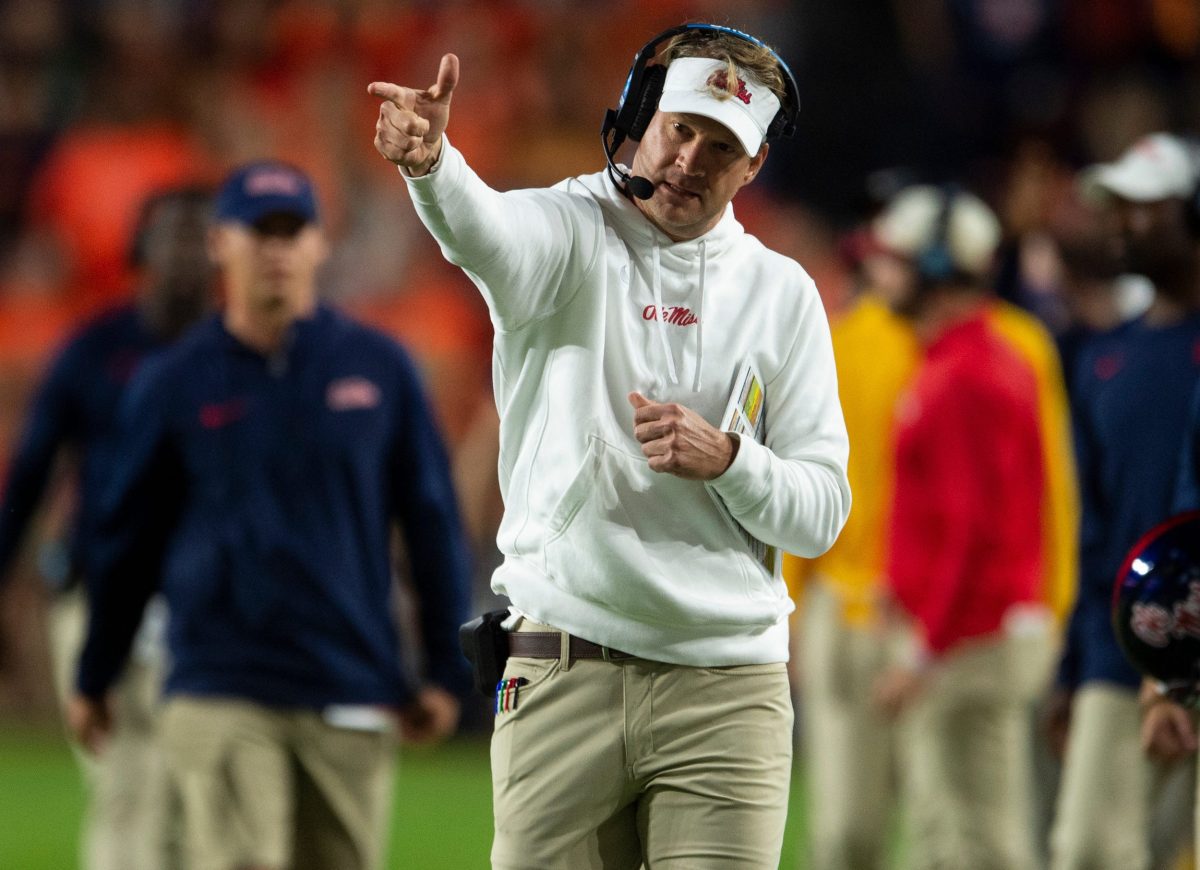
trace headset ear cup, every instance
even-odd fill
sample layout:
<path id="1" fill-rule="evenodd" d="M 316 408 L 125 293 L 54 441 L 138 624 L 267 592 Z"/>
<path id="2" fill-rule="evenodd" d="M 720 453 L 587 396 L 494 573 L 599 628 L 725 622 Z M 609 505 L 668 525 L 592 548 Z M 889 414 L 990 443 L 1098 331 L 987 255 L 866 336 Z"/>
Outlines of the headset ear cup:
<path id="1" fill-rule="evenodd" d="M 939 203 L 930 238 L 916 258 L 917 270 L 922 280 L 927 283 L 940 283 L 949 279 L 955 274 L 956 264 L 953 252 L 950 245 L 950 230 L 957 193 L 957 185 L 943 184 L 939 189 Z"/>
<path id="2" fill-rule="evenodd" d="M 639 142 L 646 131 L 653 116 L 657 109 L 664 85 L 666 76 L 666 66 L 651 66 L 644 69 L 643 84 L 637 105 L 637 110 L 629 129 L 629 139 Z"/>

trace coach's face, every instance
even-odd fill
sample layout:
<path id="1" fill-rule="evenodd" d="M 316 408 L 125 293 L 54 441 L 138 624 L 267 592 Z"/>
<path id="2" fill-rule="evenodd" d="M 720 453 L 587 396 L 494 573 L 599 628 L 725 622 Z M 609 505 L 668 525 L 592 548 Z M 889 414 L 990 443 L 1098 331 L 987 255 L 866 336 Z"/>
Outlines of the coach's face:
<path id="1" fill-rule="evenodd" d="M 734 134 L 723 125 L 704 116 L 659 111 L 653 117 L 633 159 L 633 174 L 647 179 L 653 184 L 653 194 L 648 200 L 633 200 L 647 218 L 674 241 L 694 239 L 709 231 L 718 223 L 728 204 L 740 189 L 754 179 L 766 158 L 768 147 L 764 144 L 755 156 L 748 155 Z"/>
<path id="2" fill-rule="evenodd" d="M 293 215 L 280 213 L 269 215 L 251 226 L 233 222 L 220 224 L 214 230 L 210 242 L 210 253 L 223 273 L 227 303 L 268 313 L 305 312 L 315 303 L 317 270 L 327 257 L 328 248 L 323 232 L 316 224 L 308 223 Z"/>

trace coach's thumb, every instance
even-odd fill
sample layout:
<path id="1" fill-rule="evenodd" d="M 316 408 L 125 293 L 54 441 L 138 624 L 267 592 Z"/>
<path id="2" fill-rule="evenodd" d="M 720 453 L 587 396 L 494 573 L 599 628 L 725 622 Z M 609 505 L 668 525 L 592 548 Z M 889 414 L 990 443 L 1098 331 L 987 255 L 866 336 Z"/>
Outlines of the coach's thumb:
<path id="1" fill-rule="evenodd" d="M 652 404 L 653 403 L 638 391 L 634 391 L 629 393 L 627 398 L 632 406 L 635 410 Z"/>
<path id="2" fill-rule="evenodd" d="M 452 93 L 458 82 L 459 76 L 459 60 L 456 55 L 448 53 L 442 57 L 436 83 L 428 92 L 430 97 L 437 102 L 449 103 Z"/>

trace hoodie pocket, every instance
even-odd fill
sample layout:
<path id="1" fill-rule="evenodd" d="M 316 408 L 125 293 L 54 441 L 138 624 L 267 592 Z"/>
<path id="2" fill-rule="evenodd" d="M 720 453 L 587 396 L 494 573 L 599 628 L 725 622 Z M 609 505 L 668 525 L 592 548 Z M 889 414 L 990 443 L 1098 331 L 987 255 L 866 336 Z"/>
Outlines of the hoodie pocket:
<path id="1" fill-rule="evenodd" d="M 682 627 L 703 623 L 733 625 L 773 625 L 787 609 L 786 590 L 764 577 L 747 549 L 718 513 L 701 483 L 651 471 L 645 458 L 592 436 L 582 463 L 548 519 L 543 568 L 561 590 L 612 611 L 664 625 Z"/>

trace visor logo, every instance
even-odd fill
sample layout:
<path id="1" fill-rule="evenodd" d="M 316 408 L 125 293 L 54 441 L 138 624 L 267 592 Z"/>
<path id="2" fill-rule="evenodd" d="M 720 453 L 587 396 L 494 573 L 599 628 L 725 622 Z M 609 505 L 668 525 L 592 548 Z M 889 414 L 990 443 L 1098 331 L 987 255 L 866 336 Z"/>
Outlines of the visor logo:
<path id="1" fill-rule="evenodd" d="M 726 93 L 730 93 L 746 105 L 750 105 L 753 97 L 744 80 L 739 77 L 737 81 L 737 89 L 735 94 L 729 86 L 726 70 L 719 70 L 711 75 L 705 84 Z"/>

